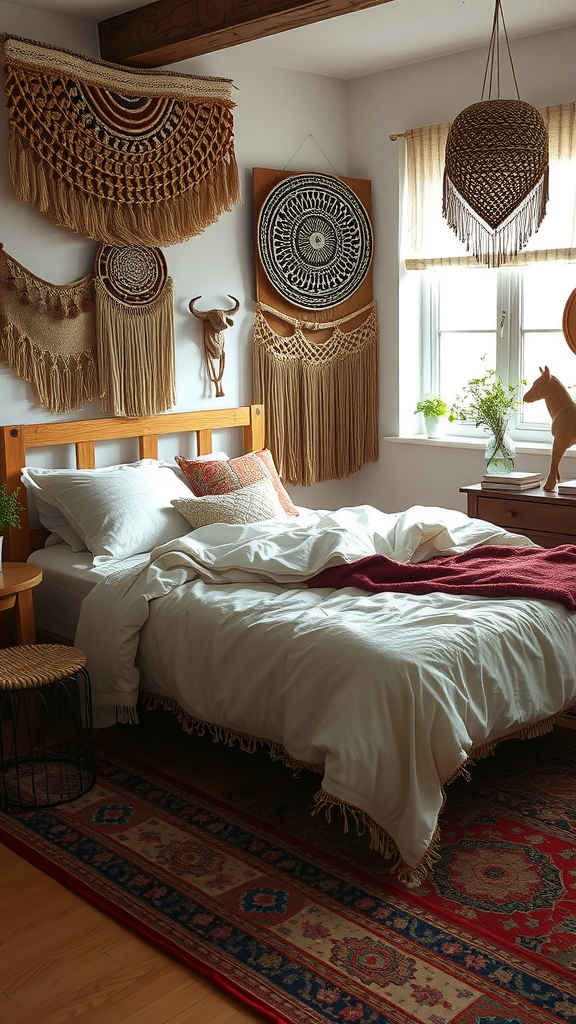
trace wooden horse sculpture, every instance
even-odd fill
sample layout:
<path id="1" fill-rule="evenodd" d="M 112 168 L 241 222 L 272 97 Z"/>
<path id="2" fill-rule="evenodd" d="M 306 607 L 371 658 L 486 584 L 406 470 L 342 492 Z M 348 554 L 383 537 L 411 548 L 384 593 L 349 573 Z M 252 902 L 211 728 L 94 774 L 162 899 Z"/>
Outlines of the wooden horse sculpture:
<path id="1" fill-rule="evenodd" d="M 530 403 L 541 399 L 545 400 L 550 415 L 552 419 L 551 430 L 553 437 L 553 442 L 550 471 L 547 479 L 543 486 L 545 491 L 553 491 L 559 479 L 559 463 L 567 448 L 576 443 L 576 404 L 564 386 L 555 376 L 551 375 L 549 368 L 545 365 L 544 369 L 540 368 L 541 376 L 535 380 L 532 386 L 524 396 L 524 401 Z"/>
<path id="2" fill-rule="evenodd" d="M 224 393 L 222 385 L 222 380 L 225 364 L 225 357 L 224 346 L 225 342 L 224 333 L 225 329 L 233 324 L 232 318 L 239 309 L 239 302 L 234 296 L 228 295 L 234 302 L 234 306 L 226 310 L 213 309 L 206 311 L 198 311 L 193 304 L 202 296 L 197 296 L 190 301 L 189 308 L 192 313 L 204 321 L 204 349 L 205 359 L 210 378 L 216 387 L 216 397 L 223 397 Z M 215 366 L 218 360 L 218 367 Z"/>

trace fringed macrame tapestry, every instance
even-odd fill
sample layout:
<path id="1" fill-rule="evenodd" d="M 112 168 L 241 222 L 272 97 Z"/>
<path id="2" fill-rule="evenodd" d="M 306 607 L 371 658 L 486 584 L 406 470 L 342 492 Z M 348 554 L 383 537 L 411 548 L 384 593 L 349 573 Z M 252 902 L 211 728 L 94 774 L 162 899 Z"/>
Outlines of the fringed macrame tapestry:
<path id="1" fill-rule="evenodd" d="M 83 237 L 112 244 L 172 245 L 199 234 L 239 200 L 239 183 L 234 151 L 232 81 L 144 69 L 129 69 L 21 38 L 4 36 L 6 91 L 9 129 L 8 155 L 11 180 L 19 201 L 32 203 L 38 212 Z"/>
<path id="2" fill-rule="evenodd" d="M 520 100 L 500 0 L 496 0 L 493 25 L 481 101 L 466 108 L 456 117 L 449 131 L 446 146 L 443 198 L 443 214 L 456 235 L 481 262 L 497 268 L 520 251 L 545 217 L 548 194 L 548 133 L 542 117 L 536 108 Z M 518 99 L 500 99 L 499 27 L 501 18 Z M 491 99 L 492 83 L 496 64 L 497 71 L 498 98 Z M 488 98 L 484 99 L 489 74 Z"/>
<path id="3" fill-rule="evenodd" d="M 289 484 L 307 486 L 323 481 L 344 478 L 357 471 L 364 463 L 378 460 L 378 323 L 375 303 L 348 316 L 330 323 L 305 323 L 286 316 L 263 304 L 257 303 L 253 332 L 254 401 L 265 404 L 267 419 L 267 445 L 272 452 L 281 477 Z M 294 333 L 287 337 L 274 332 L 264 315 L 264 310 L 294 324 Z M 328 340 L 317 342 L 308 340 L 303 331 L 333 328 Z M 362 325 L 346 333 L 339 325 L 369 311 Z"/>
<path id="4" fill-rule="evenodd" d="M 93 280 L 92 273 L 78 281 L 62 286 L 51 284 L 37 277 L 6 253 L 0 243 L 0 360 L 33 386 L 35 404 L 55 413 L 66 412 L 77 409 L 98 395 Z"/>
<path id="5" fill-rule="evenodd" d="M 95 267 L 96 333 L 102 410 L 118 416 L 137 417 L 154 415 L 172 407 L 175 402 L 175 369 L 173 315 L 173 281 L 167 275 L 166 263 L 161 249 L 138 246 L 101 246 L 97 254 Z"/>

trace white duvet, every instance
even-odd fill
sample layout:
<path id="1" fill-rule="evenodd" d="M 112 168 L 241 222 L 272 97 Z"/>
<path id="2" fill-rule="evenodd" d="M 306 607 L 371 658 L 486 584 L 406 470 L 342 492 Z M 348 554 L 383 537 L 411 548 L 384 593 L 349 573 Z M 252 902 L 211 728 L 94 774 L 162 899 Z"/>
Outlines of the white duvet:
<path id="1" fill-rule="evenodd" d="M 281 746 L 295 760 L 323 766 L 322 800 L 358 812 L 379 849 L 389 849 L 388 836 L 409 874 L 427 865 L 443 800 L 443 786 L 477 748 L 554 715 L 576 701 L 576 615 L 554 601 L 495 599 L 440 594 L 365 593 L 355 589 L 308 589 L 304 581 L 325 567 L 379 552 L 400 561 L 418 562 L 485 543 L 527 544 L 531 541 L 451 510 L 416 506 L 402 513 L 386 514 L 366 505 L 241 526 L 214 524 L 153 550 L 148 567 L 107 577 L 84 599 L 75 643 L 88 654 L 96 725 L 105 726 L 118 720 L 137 721 L 135 710 L 139 689 L 171 700 L 192 717 Z"/>

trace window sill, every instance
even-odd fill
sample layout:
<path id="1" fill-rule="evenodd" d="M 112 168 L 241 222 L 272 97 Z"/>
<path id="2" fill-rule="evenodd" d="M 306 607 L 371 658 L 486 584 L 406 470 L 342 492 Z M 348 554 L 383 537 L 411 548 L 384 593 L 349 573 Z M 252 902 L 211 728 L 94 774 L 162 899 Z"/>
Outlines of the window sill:
<path id="1" fill-rule="evenodd" d="M 484 450 L 487 441 L 482 438 L 474 438 L 454 435 L 435 438 L 429 438 L 425 435 L 406 436 L 384 436 L 382 440 L 393 443 L 413 444 L 438 447 L 479 450 Z M 515 441 L 514 442 L 517 453 L 550 456 L 552 446 L 551 443 L 543 443 L 531 441 Z M 563 458 L 576 458 L 576 446 L 573 446 L 565 452 Z"/>

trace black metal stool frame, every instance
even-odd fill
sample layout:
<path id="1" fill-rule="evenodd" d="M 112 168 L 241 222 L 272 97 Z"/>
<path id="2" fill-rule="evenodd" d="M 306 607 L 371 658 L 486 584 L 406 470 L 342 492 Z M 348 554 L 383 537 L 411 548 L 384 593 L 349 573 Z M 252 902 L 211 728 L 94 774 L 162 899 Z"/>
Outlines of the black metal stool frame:
<path id="1" fill-rule="evenodd" d="M 0 758 L 1 779 L 0 804 L 1 808 L 55 806 L 76 799 L 92 788 L 96 779 L 96 760 L 92 740 L 92 712 L 90 680 L 86 669 L 80 668 L 61 678 L 32 688 L 0 690 L 0 723 L 1 729 Z"/>

